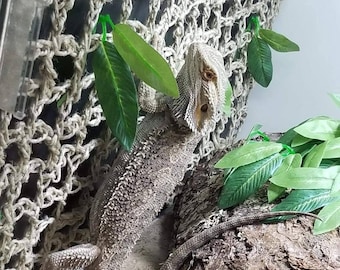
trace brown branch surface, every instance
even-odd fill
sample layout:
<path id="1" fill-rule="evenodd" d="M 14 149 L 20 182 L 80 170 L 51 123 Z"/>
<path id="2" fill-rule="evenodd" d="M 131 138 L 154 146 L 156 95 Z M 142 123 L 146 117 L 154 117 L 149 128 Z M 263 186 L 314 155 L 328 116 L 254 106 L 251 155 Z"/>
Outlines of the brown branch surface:
<path id="1" fill-rule="evenodd" d="M 301 216 L 282 223 L 253 225 L 242 227 L 227 232 L 194 252 L 181 269 L 209 270 L 218 269 L 235 269 L 239 270 L 254 269 L 340 269 L 340 229 L 329 233 L 316 236 L 312 234 L 313 219 Z M 222 177 L 223 172 L 214 169 L 213 165 L 224 154 L 220 151 L 208 162 L 202 163 L 196 171 L 188 178 L 181 195 L 177 197 L 175 211 L 177 219 L 176 232 L 176 245 L 180 244 L 194 235 L 208 227 L 221 222 L 228 217 L 244 216 L 251 213 L 268 211 L 272 206 L 266 203 L 265 188 L 240 206 L 223 213 L 216 208 L 219 192 L 223 182 Z"/>

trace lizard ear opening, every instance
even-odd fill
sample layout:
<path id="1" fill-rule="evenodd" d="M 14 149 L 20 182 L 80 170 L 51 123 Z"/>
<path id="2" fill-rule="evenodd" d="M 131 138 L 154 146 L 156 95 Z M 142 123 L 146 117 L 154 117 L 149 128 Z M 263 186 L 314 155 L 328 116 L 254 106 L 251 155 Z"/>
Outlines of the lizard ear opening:
<path id="1" fill-rule="evenodd" d="M 208 104 L 203 104 L 201 107 L 201 112 L 207 112 L 208 110 Z"/>
<path id="2" fill-rule="evenodd" d="M 212 110 L 210 101 L 207 94 L 204 90 L 205 87 L 203 85 L 202 89 L 196 98 L 195 107 L 193 117 L 194 122 L 194 126 L 197 131 L 201 131 L 205 126 L 208 121 L 210 121 L 213 115 L 213 111 Z"/>

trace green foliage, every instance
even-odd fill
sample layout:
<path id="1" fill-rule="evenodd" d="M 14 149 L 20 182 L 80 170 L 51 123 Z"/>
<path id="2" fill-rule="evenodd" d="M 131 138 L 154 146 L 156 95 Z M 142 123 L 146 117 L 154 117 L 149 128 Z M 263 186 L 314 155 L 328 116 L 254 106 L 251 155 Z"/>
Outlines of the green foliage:
<path id="1" fill-rule="evenodd" d="M 251 130 L 246 139 L 246 143 L 250 142 L 250 140 L 257 137 L 261 137 L 263 141 L 267 141 L 266 142 L 270 141 L 269 137 L 260 130 L 262 127 L 262 125 L 256 124 Z"/>
<path id="2" fill-rule="evenodd" d="M 311 212 L 324 206 L 334 201 L 336 201 L 336 197 L 331 196 L 330 190 L 320 189 L 322 190 L 314 189 L 306 189 L 304 190 L 294 190 L 279 204 L 274 207 L 271 211 L 280 211 L 288 209 L 296 211 L 307 212 Z"/>
<path id="3" fill-rule="evenodd" d="M 112 43 L 105 41 L 99 43 L 99 45 L 93 55 L 93 60 L 92 64 L 95 76 L 95 82 L 98 98 L 103 110 L 108 125 L 114 135 L 126 149 L 130 149 L 133 143 L 136 131 L 138 113 L 137 94 L 135 84 L 129 68 L 117 51 L 115 47 Z"/>
<path id="4" fill-rule="evenodd" d="M 61 108 L 62 104 L 64 104 L 65 103 L 67 98 L 67 94 L 65 94 L 67 93 L 63 94 L 57 102 L 57 107 L 58 109 Z"/>
<path id="5" fill-rule="evenodd" d="M 335 104 L 339 107 L 340 107 L 340 94 L 336 93 L 331 93 L 329 94 Z"/>
<path id="6" fill-rule="evenodd" d="M 324 206 L 321 210 L 318 215 L 319 216 L 321 220 L 316 220 L 314 226 L 313 233 L 315 234 L 319 234 L 327 232 L 335 229 L 340 226 L 340 218 L 339 220 L 340 212 L 340 200 L 336 200 Z"/>
<path id="7" fill-rule="evenodd" d="M 95 84 L 99 101 L 106 119 L 106 121 L 112 132 L 126 150 L 130 150 L 134 140 L 136 132 L 138 112 L 137 96 L 135 84 L 130 69 L 140 78 L 156 90 L 164 93 L 173 97 L 178 97 L 179 93 L 176 80 L 170 68 L 164 59 L 136 33 L 127 25 L 122 24 L 114 25 L 108 14 L 99 17 L 99 22 L 102 26 L 102 40 L 93 55 L 93 60 L 92 64 L 95 75 Z M 113 38 L 114 44 L 106 41 L 107 33 L 107 23 L 111 26 L 113 33 Z M 64 101 L 62 97 L 58 102 L 59 107 Z"/>
<path id="8" fill-rule="evenodd" d="M 318 117 L 311 119 L 300 125 L 294 129 L 297 133 L 309 139 L 326 140 L 328 140 L 336 138 L 340 136 L 340 121 L 338 120 L 331 119 L 327 117 Z"/>
<path id="9" fill-rule="evenodd" d="M 305 167 L 297 168 L 293 168 L 283 173 L 278 174 L 274 176 L 270 179 L 271 182 L 279 186 L 287 188 L 300 189 L 331 189 L 335 178 L 338 173 L 339 169 L 335 166 L 330 168 L 311 168 Z"/>
<path id="10" fill-rule="evenodd" d="M 295 43 L 284 36 L 271 30 L 264 29 L 260 29 L 259 31 L 259 35 L 270 47 L 279 52 L 286 52 L 299 51 L 299 46 Z"/>
<path id="11" fill-rule="evenodd" d="M 276 153 L 262 159 L 246 165 L 236 168 L 233 173 L 229 175 L 223 188 L 221 194 L 219 198 L 218 206 L 223 209 L 227 208 L 240 203 L 247 199 L 250 195 L 254 193 L 263 185 L 282 162 L 283 158 L 280 154 Z"/>
<path id="12" fill-rule="evenodd" d="M 227 90 L 226 88 L 225 95 L 225 100 L 224 104 L 223 111 L 226 115 L 226 116 L 230 116 L 231 114 L 231 107 L 232 91 L 232 87 L 229 81 L 228 80 Z"/>
<path id="13" fill-rule="evenodd" d="M 252 41 L 248 44 L 247 53 L 248 60 L 247 65 L 249 71 L 257 82 L 263 87 L 267 87 L 270 83 L 272 79 L 273 69 L 271 57 L 271 51 L 269 46 L 275 50 L 279 52 L 286 52 L 299 51 L 299 46 L 295 43 L 284 36 L 271 30 L 261 28 L 258 16 L 251 16 L 249 22 L 247 29 L 248 31 L 252 32 Z"/>
<path id="14" fill-rule="evenodd" d="M 299 154 L 291 154 L 286 157 L 283 161 L 280 167 L 275 171 L 274 176 L 278 175 L 291 169 L 292 168 L 297 168 L 301 166 L 302 162 L 302 156 Z M 268 202 L 272 202 L 278 198 L 285 192 L 286 188 L 273 184 L 275 183 L 270 183 L 269 187 L 267 192 Z"/>
<path id="15" fill-rule="evenodd" d="M 238 204 L 257 191 L 259 187 L 269 180 L 269 184 L 267 194 L 269 203 L 283 197 L 281 202 L 272 211 L 280 211 L 284 210 L 309 212 L 320 209 L 319 216 L 323 221 L 315 221 L 313 233 L 318 234 L 332 230 L 340 226 L 340 125 L 340 121 L 324 117 L 315 117 L 304 122 L 283 134 L 276 144 L 283 145 L 282 149 L 277 148 L 275 153 L 269 154 L 274 148 L 273 142 L 252 142 L 230 152 L 223 157 L 215 166 L 219 168 L 231 168 L 230 173 L 226 175 L 225 183 L 219 199 L 219 207 L 226 208 Z M 254 165 L 265 165 L 272 156 L 279 156 L 282 162 L 273 165 L 267 173 L 264 167 L 259 168 Z M 259 133 L 257 126 L 251 133 Z M 248 163 L 251 159 L 255 163 Z M 243 167 L 238 167 L 241 163 Z"/>
<path id="16" fill-rule="evenodd" d="M 282 144 L 277 143 L 273 142 L 258 142 L 256 143 L 252 143 L 246 144 L 238 148 L 233 150 L 228 153 L 220 160 L 216 163 L 215 168 L 235 168 L 256 162 L 276 153 L 280 152 L 283 148 Z"/>
<path id="17" fill-rule="evenodd" d="M 305 137 L 299 134 L 296 134 L 295 132 L 295 138 L 294 136 L 291 142 L 291 146 L 294 147 L 300 146 L 305 144 L 310 141 L 312 141 L 312 139 L 308 138 Z"/>
<path id="18" fill-rule="evenodd" d="M 340 137 L 336 137 L 338 138 L 330 139 L 323 143 L 325 146 L 324 152 L 323 154 L 323 158 L 327 159 L 336 158 L 340 158 Z"/>
<path id="19" fill-rule="evenodd" d="M 321 162 L 323 158 L 326 145 L 327 144 L 324 143 L 317 145 L 311 149 L 311 150 L 305 157 L 303 164 L 304 167 L 315 167 L 315 168 L 319 167 Z"/>
<path id="20" fill-rule="evenodd" d="M 248 59 L 247 65 L 249 71 L 253 76 L 256 81 L 263 87 L 267 87 L 272 79 L 273 68 L 271 58 L 271 52 L 269 47 L 267 43 L 262 39 L 257 37 L 258 36 L 253 36 L 252 40 L 248 45 L 247 51 Z"/>
<path id="21" fill-rule="evenodd" d="M 113 29 L 113 40 L 118 52 L 130 67 L 133 72 L 142 80 L 151 87 L 165 94 L 176 98 L 179 96 L 179 92 L 176 80 L 168 64 L 159 53 L 143 40 L 136 32 L 131 29 L 131 27 L 125 24 L 117 24 Z"/>

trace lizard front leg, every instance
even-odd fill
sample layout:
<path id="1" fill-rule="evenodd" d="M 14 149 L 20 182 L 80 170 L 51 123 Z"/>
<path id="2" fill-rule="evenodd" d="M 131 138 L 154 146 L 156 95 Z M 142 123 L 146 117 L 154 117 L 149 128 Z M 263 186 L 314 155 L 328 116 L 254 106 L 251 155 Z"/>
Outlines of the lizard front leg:
<path id="1" fill-rule="evenodd" d="M 167 106 L 167 101 L 168 97 L 162 93 L 156 92 L 156 90 L 147 85 L 143 82 L 141 82 L 138 89 L 138 101 L 140 106 L 142 110 L 148 113 L 153 113 L 162 112 L 166 110 Z"/>

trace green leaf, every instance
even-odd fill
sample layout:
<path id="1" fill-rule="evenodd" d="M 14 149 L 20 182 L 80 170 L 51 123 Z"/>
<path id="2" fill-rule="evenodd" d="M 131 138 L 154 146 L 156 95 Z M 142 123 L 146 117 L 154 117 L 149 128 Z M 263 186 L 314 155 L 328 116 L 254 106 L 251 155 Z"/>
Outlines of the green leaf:
<path id="1" fill-rule="evenodd" d="M 281 165 L 275 172 L 272 176 L 278 175 L 291 169 L 292 168 L 297 168 L 301 166 L 302 162 L 302 156 L 299 154 L 291 154 L 286 157 L 283 161 Z M 284 187 L 278 186 L 273 183 L 270 183 L 267 193 L 268 202 L 272 202 L 278 198 L 285 192 L 286 188 Z"/>
<path id="2" fill-rule="evenodd" d="M 326 145 L 323 158 L 327 159 L 332 158 L 340 158 L 340 137 L 338 137 L 327 141 L 327 145 Z"/>
<path id="3" fill-rule="evenodd" d="M 95 84 L 99 101 L 101 105 L 108 125 L 114 135 L 127 150 L 131 148 L 135 137 L 138 113 L 137 96 L 136 90 L 133 78 L 129 68 L 125 62 L 121 57 L 112 43 L 111 43 L 105 41 L 100 43 L 93 56 L 93 61 L 92 63 L 95 76 Z"/>
<path id="4" fill-rule="evenodd" d="M 227 90 L 226 88 L 225 95 L 225 101 L 223 110 L 227 117 L 228 115 L 228 118 L 231 114 L 231 107 L 232 91 L 232 87 L 229 81 L 228 80 Z"/>
<path id="5" fill-rule="evenodd" d="M 252 139 L 258 136 L 259 136 L 260 131 L 261 133 L 260 129 L 263 127 L 261 126 L 263 125 L 257 124 L 253 126 L 246 139 L 247 144 L 251 139 Z"/>
<path id="6" fill-rule="evenodd" d="M 335 200 L 335 197 L 330 195 L 330 191 L 321 189 L 321 190 L 317 189 L 313 190 L 307 189 L 302 190 L 294 190 L 279 204 L 274 207 L 271 211 L 292 211 L 311 212 L 324 206 Z M 288 218 L 280 217 L 279 220 L 283 220 Z"/>
<path id="7" fill-rule="evenodd" d="M 324 142 L 314 147 L 306 156 L 303 163 L 303 167 L 319 167 L 323 158 L 325 149 L 327 144 Z"/>
<path id="8" fill-rule="evenodd" d="M 285 145 L 290 145 L 292 141 L 295 137 L 297 134 L 294 130 L 294 128 L 293 128 L 291 129 L 290 129 L 283 134 L 277 141 L 278 143 L 287 144 Z"/>
<path id="9" fill-rule="evenodd" d="M 321 162 L 321 163 L 319 167 L 324 168 L 328 168 L 332 166 L 340 165 L 340 160 L 338 159 L 323 159 Z"/>
<path id="10" fill-rule="evenodd" d="M 62 105 L 66 102 L 67 98 L 67 94 L 65 93 L 64 93 L 57 102 L 57 107 L 58 109 L 61 108 Z"/>
<path id="11" fill-rule="evenodd" d="M 328 168 L 308 168 L 304 167 L 300 168 L 293 168 L 287 171 L 277 175 L 275 175 L 270 179 L 270 182 L 282 187 L 296 189 L 331 189 L 335 178 L 339 172 L 340 166 L 336 166 Z"/>
<path id="12" fill-rule="evenodd" d="M 291 154 L 284 159 L 280 167 L 275 171 L 274 176 L 287 171 L 292 168 L 297 168 L 301 166 L 302 162 L 302 156 L 299 154 Z M 272 202 L 278 198 L 285 192 L 286 188 L 278 186 L 272 183 L 270 183 L 267 193 L 268 202 Z"/>
<path id="13" fill-rule="evenodd" d="M 248 61 L 247 62 L 248 69 L 254 78 L 256 82 L 258 82 L 261 86 L 266 87 L 268 86 L 272 79 L 273 68 L 271 58 L 271 52 L 269 47 L 265 41 L 259 38 L 254 35 L 251 41 L 248 45 L 247 52 Z"/>
<path id="14" fill-rule="evenodd" d="M 294 147 L 300 146 L 305 144 L 311 141 L 313 139 L 307 138 L 299 134 L 296 134 L 296 135 L 293 139 L 291 143 L 291 146 Z"/>
<path id="15" fill-rule="evenodd" d="M 173 97 L 179 97 L 179 92 L 177 82 L 168 64 L 161 55 L 141 38 L 136 32 L 131 29 L 131 27 L 125 24 L 117 24 L 113 29 L 113 40 L 118 52 L 130 67 L 133 72 L 142 80 L 147 84 L 156 90 Z"/>
<path id="16" fill-rule="evenodd" d="M 255 162 L 272 155 L 281 151 L 283 148 L 282 144 L 277 143 L 273 142 L 251 142 L 229 152 L 221 159 L 215 164 L 215 168 L 230 168 L 237 167 L 249 164 Z"/>
<path id="17" fill-rule="evenodd" d="M 246 199 L 252 194 L 256 192 L 268 179 L 282 162 L 283 158 L 280 154 L 277 153 L 263 159 L 247 165 L 238 168 L 230 175 L 228 177 L 220 195 L 218 203 L 218 206 L 223 209 L 230 207 L 242 202 Z"/>
<path id="18" fill-rule="evenodd" d="M 313 148 L 317 146 L 320 142 L 321 141 L 313 140 L 307 143 L 293 148 L 296 153 L 299 153 L 303 156 L 301 157 L 305 157 L 309 152 L 313 150 Z"/>
<path id="19" fill-rule="evenodd" d="M 318 215 L 318 217 L 322 219 L 320 220 L 316 219 L 314 224 L 313 233 L 315 235 L 324 233 L 335 229 L 340 226 L 340 196 L 339 199 L 330 203 L 322 208 Z"/>
<path id="20" fill-rule="evenodd" d="M 338 174 L 335 178 L 333 184 L 331 188 L 331 192 L 332 194 L 336 193 L 340 191 L 340 174 Z"/>
<path id="21" fill-rule="evenodd" d="M 268 203 L 270 203 L 274 201 L 284 194 L 286 190 L 286 188 L 278 186 L 272 183 L 270 183 L 267 190 L 267 195 Z"/>
<path id="22" fill-rule="evenodd" d="M 292 168 L 298 168 L 301 166 L 302 162 L 302 157 L 301 155 L 297 153 L 298 154 L 292 154 L 288 156 L 283 160 L 282 164 L 274 174 L 273 176 L 279 175 L 280 174 L 286 172 Z"/>
<path id="23" fill-rule="evenodd" d="M 287 144 L 285 145 L 289 145 L 293 146 L 291 144 L 294 138 L 298 135 L 296 131 L 294 130 L 296 126 L 292 128 L 291 128 L 282 135 L 277 142 L 280 143 Z M 306 122 L 307 121 L 305 121 L 300 124 L 300 125 Z"/>
<path id="24" fill-rule="evenodd" d="M 337 106 L 340 107 L 340 94 L 336 93 L 329 93 L 329 95 Z"/>
<path id="25" fill-rule="evenodd" d="M 317 118 L 311 119 L 295 128 L 294 130 L 301 135 L 308 138 L 320 140 L 328 140 L 333 139 L 337 137 L 340 137 L 340 121 L 324 117 L 319 117 Z"/>
<path id="26" fill-rule="evenodd" d="M 283 35 L 267 29 L 260 29 L 259 32 L 260 37 L 266 42 L 275 50 L 279 52 L 287 52 L 298 51 L 300 50 L 298 45 Z"/>

